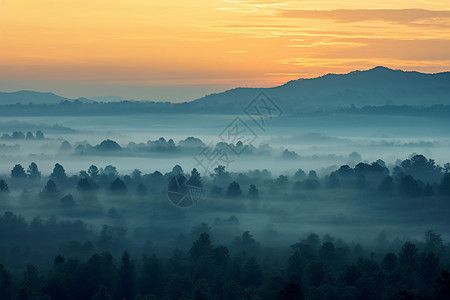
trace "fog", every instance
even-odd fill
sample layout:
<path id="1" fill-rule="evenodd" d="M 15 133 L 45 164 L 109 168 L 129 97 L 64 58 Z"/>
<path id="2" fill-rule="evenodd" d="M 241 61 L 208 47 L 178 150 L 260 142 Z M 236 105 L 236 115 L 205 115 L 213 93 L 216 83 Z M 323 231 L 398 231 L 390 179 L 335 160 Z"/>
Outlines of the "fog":
<path id="1" fill-rule="evenodd" d="M 388 164 L 394 164 L 399 159 L 403 159 L 415 153 L 420 153 L 433 158 L 437 163 L 442 165 L 447 162 L 447 151 L 450 141 L 448 130 L 450 126 L 448 118 L 431 118 L 427 116 L 368 116 L 336 115 L 332 113 L 325 116 L 286 116 L 272 121 L 265 132 L 254 130 L 258 137 L 251 145 L 257 147 L 267 144 L 274 150 L 271 158 L 262 160 L 248 155 L 237 157 L 238 163 L 230 164 L 229 169 L 235 172 L 242 172 L 252 169 L 270 169 L 274 174 L 292 173 L 299 167 L 306 169 L 320 169 L 354 163 L 347 158 L 353 152 L 357 152 L 361 157 L 361 161 L 374 161 L 381 158 Z M 151 153 L 140 155 L 130 153 L 112 158 L 86 155 L 81 158 L 59 151 L 62 142 L 67 141 L 74 146 L 80 143 L 87 143 L 94 146 L 107 139 L 115 140 L 120 146 L 125 147 L 131 142 L 138 144 L 163 137 L 167 140 L 172 139 L 177 143 L 189 137 L 200 138 L 205 144 L 221 142 L 219 135 L 237 115 L 142 114 L 129 118 L 125 116 L 45 117 L 32 117 L 22 118 L 20 123 L 14 123 L 14 118 L 2 118 L 0 125 L 0 133 L 11 134 L 19 129 L 24 132 L 42 129 L 47 139 L 40 141 L 12 140 L 0 139 L 1 159 L 0 173 L 8 173 L 10 166 L 7 162 L 22 162 L 26 164 L 34 160 L 41 165 L 44 171 L 49 172 L 52 164 L 56 162 L 55 157 L 66 166 L 66 171 L 71 174 L 79 171 L 78 163 L 88 165 L 94 164 L 102 166 L 113 164 L 123 172 L 130 172 L 136 168 L 149 172 L 156 169 L 166 172 L 170 170 L 170 165 L 177 163 L 189 169 L 195 166 L 194 153 L 177 153 L 176 156 Z M 285 149 L 295 152 L 294 160 L 296 165 L 292 166 L 290 161 L 279 159 Z M 246 116 L 238 115 L 244 121 Z"/>
<path id="2" fill-rule="evenodd" d="M 245 115 L 219 114 L 143 114 L 108 116 L 45 116 L 1 117 L 0 126 L 0 271 L 15 279 L 4 299 L 29 299 L 34 295 L 47 295 L 52 299 L 80 299 L 101 294 L 103 286 L 114 299 L 138 299 L 137 295 L 152 295 L 156 299 L 262 299 L 273 299 L 291 289 L 301 289 L 307 299 L 325 299 L 324 285 L 330 289 L 328 299 L 390 299 L 404 289 L 415 295 L 434 296 L 433 282 L 450 263 L 449 256 L 450 160 L 448 156 L 450 119 L 425 115 L 362 115 L 334 111 L 300 115 L 290 114 L 268 121 L 263 131 Z M 69 296 L 72 286 L 64 280 L 71 277 L 70 265 L 76 263 L 80 267 L 91 264 L 96 254 L 113 255 L 115 279 L 100 279 L 100 283 Z M 212 286 L 206 270 L 198 271 L 210 263 L 198 259 L 223 250 L 226 246 L 226 268 L 217 262 L 211 264 L 226 276 L 220 288 Z M 144 287 L 139 280 L 149 280 L 143 271 L 151 254 L 161 260 L 161 289 Z M 240 144 L 239 139 L 228 142 L 230 124 L 237 118 L 246 122 L 254 134 L 248 143 Z M 135 283 L 128 285 L 129 293 L 114 288 L 126 283 L 121 276 L 128 254 L 136 264 Z M 185 207 L 172 197 L 174 177 L 188 184 L 191 202 Z M 205 168 L 195 159 L 202 159 L 208 146 L 227 155 L 229 160 L 216 160 Z M 381 296 L 373 290 L 364 295 L 361 280 L 371 280 L 377 276 L 386 277 Z M 22 276 L 31 272 L 29 263 L 41 271 L 38 291 L 30 290 Z M 417 253 L 414 264 L 402 260 L 409 248 L 410 241 Z M 341 281 L 353 265 L 358 268 L 359 280 Z M 402 262 L 391 268 L 386 267 L 386 255 L 394 253 Z M 428 273 L 423 269 L 428 253 L 439 263 Z M 317 264 L 321 266 L 320 276 L 333 276 L 333 281 L 311 279 Z M 192 286 L 178 289 L 173 286 L 180 278 L 176 276 L 186 276 Z M 413 275 L 402 275 L 409 284 L 388 279 L 412 268 Z M 172 262 L 182 256 L 187 265 L 173 268 Z M 63 283 L 52 283 L 54 274 L 60 274 Z M 200 298 L 197 291 L 210 291 L 211 296 Z M 237 276 L 233 263 L 245 271 Z M 335 296 L 349 288 L 348 297 Z M 276 288 L 272 287 L 277 276 L 281 276 Z M 374 265 L 369 268 L 362 265 L 366 260 Z M 0 289 L 8 284 L 0 277 Z M 238 290 L 240 295 L 230 296 L 231 290 Z M 325 254 L 330 246 L 336 254 Z M 431 237 L 438 241 L 432 247 Z M 205 283 L 209 288 L 198 288 Z M 22 292 L 29 296 L 20 298 Z"/>

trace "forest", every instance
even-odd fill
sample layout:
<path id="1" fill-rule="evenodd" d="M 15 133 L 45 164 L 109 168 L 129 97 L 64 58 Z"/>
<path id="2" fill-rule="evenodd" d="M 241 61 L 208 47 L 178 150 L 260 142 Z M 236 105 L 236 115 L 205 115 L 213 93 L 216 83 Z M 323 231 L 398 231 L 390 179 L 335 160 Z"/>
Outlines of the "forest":
<path id="1" fill-rule="evenodd" d="M 219 164 L 209 176 L 202 176 L 196 168 L 186 173 L 178 164 L 165 174 L 158 171 L 146 174 L 137 169 L 130 174 L 120 174 L 116 167 L 109 165 L 102 168 L 93 165 L 77 174 L 68 175 L 61 164 L 56 163 L 51 174 L 42 174 L 36 162 L 26 166 L 17 163 L 0 181 L 0 244 L 0 299 L 450 299 L 450 245 L 447 241 L 448 211 L 450 204 L 450 164 L 439 165 L 422 155 L 414 155 L 390 168 L 382 161 L 356 163 L 353 167 L 344 165 L 320 177 L 314 170 L 305 171 L 299 168 L 293 175 L 273 176 L 268 169 L 234 173 Z M 167 191 L 174 176 L 185 176 L 187 182 L 202 189 L 201 201 L 189 209 L 180 209 L 168 200 Z M 366 215 L 359 219 L 348 219 L 343 216 L 328 216 L 320 213 L 320 204 L 332 211 L 332 206 L 349 205 L 359 207 Z M 346 237 L 343 232 L 346 225 L 362 227 L 359 239 Z M 409 223 L 414 234 L 399 236 L 394 229 Z M 262 221 L 249 219 L 252 215 L 262 219 L 269 214 L 276 226 L 262 226 Z M 419 233 L 418 229 L 422 223 L 430 228 Z M 284 220 L 290 230 L 280 227 Z"/>

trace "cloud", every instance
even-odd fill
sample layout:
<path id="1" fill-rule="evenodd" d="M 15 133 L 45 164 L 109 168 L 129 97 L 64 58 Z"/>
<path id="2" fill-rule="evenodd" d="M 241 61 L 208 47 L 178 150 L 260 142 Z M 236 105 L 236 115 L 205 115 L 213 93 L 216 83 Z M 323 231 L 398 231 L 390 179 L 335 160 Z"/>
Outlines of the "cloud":
<path id="1" fill-rule="evenodd" d="M 341 22 L 381 21 L 405 24 L 413 24 L 420 25 L 424 20 L 432 24 L 439 24 L 443 21 L 450 21 L 450 10 L 436 10 L 414 9 L 346 9 L 324 10 L 313 10 L 291 9 L 279 9 L 278 16 L 282 17 L 310 19 L 326 19 Z"/>

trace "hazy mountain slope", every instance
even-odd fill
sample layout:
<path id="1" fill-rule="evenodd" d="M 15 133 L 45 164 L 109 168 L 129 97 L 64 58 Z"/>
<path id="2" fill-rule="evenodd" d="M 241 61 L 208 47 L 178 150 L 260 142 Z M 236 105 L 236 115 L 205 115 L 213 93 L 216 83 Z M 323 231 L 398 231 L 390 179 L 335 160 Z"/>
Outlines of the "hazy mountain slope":
<path id="1" fill-rule="evenodd" d="M 59 96 L 53 93 L 46 93 L 33 91 L 21 90 L 23 91 L 11 92 L 0 92 L 0 105 L 6 105 L 15 104 L 19 103 L 25 105 L 30 103 L 37 104 L 57 104 L 63 101 L 74 100 Z M 92 102 L 92 100 L 85 98 L 80 98 L 76 100 L 84 102 Z"/>
<path id="2" fill-rule="evenodd" d="M 283 111 L 295 113 L 318 108 L 332 109 L 338 107 L 348 107 L 353 105 L 357 107 L 368 106 L 379 106 L 389 104 L 395 105 L 428 106 L 436 104 L 450 105 L 450 72 L 431 74 L 393 70 L 382 67 L 378 67 L 365 71 L 356 71 L 346 74 L 330 74 L 315 78 L 294 80 L 280 86 L 271 88 L 236 88 L 220 93 L 212 94 L 191 102 L 177 104 L 154 102 L 135 102 L 125 101 L 112 103 L 98 104 L 100 111 L 105 111 L 123 113 L 124 108 L 150 112 L 193 112 L 240 113 L 262 90 L 276 101 Z M 0 92 L 0 105 L 9 105 L 19 103 L 25 105 L 30 103 L 37 104 L 55 104 L 74 99 L 68 99 L 54 94 L 29 91 L 19 91 L 11 93 Z M 81 105 L 76 107 L 65 107 L 73 113 L 81 109 Z M 93 103 L 93 99 L 79 98 L 80 103 Z M 85 109 L 96 111 L 95 107 L 93 106 Z"/>
<path id="3" fill-rule="evenodd" d="M 253 99 L 260 91 L 264 91 L 286 109 L 295 110 L 311 107 L 322 107 L 378 105 L 392 104 L 397 105 L 419 105 L 450 104 L 450 72 L 431 74 L 427 74 L 416 72 L 408 72 L 381 67 L 377 67 L 366 71 L 356 71 L 346 74 L 330 74 L 311 79 L 301 79 L 289 82 L 281 86 L 272 88 L 238 88 L 217 94 L 213 94 L 194 101 L 195 105 L 199 107 L 221 107 L 226 110 L 232 110 L 231 107 L 243 107 Z"/>

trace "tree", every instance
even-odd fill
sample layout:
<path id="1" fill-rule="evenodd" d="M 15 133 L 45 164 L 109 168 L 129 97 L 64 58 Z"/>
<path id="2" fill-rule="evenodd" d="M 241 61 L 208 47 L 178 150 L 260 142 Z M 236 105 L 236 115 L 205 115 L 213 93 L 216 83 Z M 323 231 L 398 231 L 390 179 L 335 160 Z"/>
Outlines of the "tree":
<path id="1" fill-rule="evenodd" d="M 261 285 L 263 277 L 263 275 L 261 267 L 258 263 L 255 257 L 251 257 L 245 264 L 243 270 L 243 272 L 244 282 L 246 286 L 257 286 Z"/>
<path id="2" fill-rule="evenodd" d="M 324 261 L 330 262 L 334 261 L 335 257 L 335 252 L 336 252 L 334 244 L 331 242 L 324 242 L 320 248 L 319 252 L 320 258 Z"/>
<path id="3" fill-rule="evenodd" d="M 308 179 L 304 181 L 303 184 L 306 189 L 311 190 L 318 188 L 319 186 L 320 185 L 318 180 L 312 179 Z"/>
<path id="4" fill-rule="evenodd" d="M 77 205 L 72 195 L 70 193 L 69 195 L 65 195 L 64 197 L 60 199 L 61 206 L 64 208 L 70 209 L 71 208 L 75 208 Z"/>
<path id="5" fill-rule="evenodd" d="M 41 130 L 37 130 L 35 135 L 37 140 L 41 140 L 45 139 L 43 132 Z"/>
<path id="6" fill-rule="evenodd" d="M 18 299 L 40 299 L 43 287 L 43 279 L 40 275 L 38 269 L 32 265 L 28 265 L 24 274 L 23 279 L 20 285 L 18 292 Z"/>
<path id="7" fill-rule="evenodd" d="M 136 191 L 137 195 L 142 196 L 146 196 L 148 192 L 148 190 L 147 186 L 141 183 L 137 186 Z"/>
<path id="8" fill-rule="evenodd" d="M 12 278 L 9 272 L 5 269 L 3 265 L 0 264 L 0 299 L 9 300 L 12 298 Z"/>
<path id="9" fill-rule="evenodd" d="M 212 189 L 211 187 L 211 195 L 216 196 L 214 197 L 218 197 L 222 195 L 223 191 L 223 189 L 216 185 L 213 185 Z"/>
<path id="10" fill-rule="evenodd" d="M 120 268 L 118 272 L 118 280 L 117 284 L 118 292 L 118 298 L 120 299 L 124 298 L 128 300 L 132 299 L 134 293 L 135 275 L 135 271 L 134 262 L 131 261 L 129 254 L 126 250 L 122 256 L 121 264 Z"/>
<path id="11" fill-rule="evenodd" d="M 431 183 L 441 178 L 442 174 L 442 169 L 440 166 L 436 165 L 434 160 L 428 159 L 422 155 L 414 155 L 409 159 L 405 160 L 401 163 L 401 167 L 405 175 L 410 175 L 423 181 L 427 183 Z"/>
<path id="12" fill-rule="evenodd" d="M 61 144 L 61 145 L 59 149 L 61 151 L 70 151 L 72 149 L 72 145 L 67 141 L 63 141 Z"/>
<path id="13" fill-rule="evenodd" d="M 424 240 L 425 240 L 424 250 L 428 252 L 438 253 L 442 250 L 443 246 L 443 240 L 440 234 L 435 233 L 431 230 L 429 230 L 425 232 Z"/>
<path id="14" fill-rule="evenodd" d="M 214 169 L 215 174 L 218 178 L 219 177 L 225 174 L 226 173 L 225 168 L 225 166 L 221 165 L 219 165 L 215 168 Z"/>
<path id="15" fill-rule="evenodd" d="M 427 183 L 424 188 L 423 191 L 423 195 L 427 197 L 431 197 L 435 195 L 434 189 L 432 185 L 428 183 Z"/>
<path id="16" fill-rule="evenodd" d="M 355 187 L 359 189 L 364 189 L 368 187 L 369 185 L 368 180 L 367 182 L 366 176 L 362 174 L 358 174 L 356 180 Z"/>
<path id="17" fill-rule="evenodd" d="M 146 295 L 153 294 L 159 297 L 163 297 L 164 287 L 164 282 L 163 265 L 161 260 L 156 257 L 156 255 L 152 255 L 151 257 L 144 256 L 139 278 L 138 287 L 139 285 L 139 293 Z"/>
<path id="18" fill-rule="evenodd" d="M 415 267 L 418 259 L 418 251 L 416 246 L 410 242 L 406 242 L 403 246 L 399 254 L 399 263 L 406 266 Z"/>
<path id="19" fill-rule="evenodd" d="M 300 287 L 296 284 L 287 284 L 283 289 L 278 292 L 278 296 L 277 300 L 303 300 L 304 296 Z"/>
<path id="20" fill-rule="evenodd" d="M 275 188 L 287 188 L 289 184 L 288 176 L 284 175 L 280 175 L 274 182 Z"/>
<path id="21" fill-rule="evenodd" d="M 443 178 L 439 186 L 439 191 L 441 195 L 446 196 L 450 196 L 450 173 L 446 173 Z"/>
<path id="22" fill-rule="evenodd" d="M 307 267 L 306 268 L 306 274 L 309 284 L 310 284 L 317 287 L 325 283 L 327 278 L 327 273 L 328 269 L 326 265 L 322 262 L 314 261 L 310 263 L 309 263 Z"/>
<path id="23" fill-rule="evenodd" d="M 13 131 L 12 138 L 15 139 L 25 139 L 25 134 L 23 132 L 19 131 L 15 131 L 14 133 Z"/>
<path id="24" fill-rule="evenodd" d="M 299 155 L 294 151 L 290 151 L 287 149 L 286 149 L 282 152 L 282 156 L 280 156 L 284 159 L 298 159 L 299 157 Z"/>
<path id="25" fill-rule="evenodd" d="M 184 174 L 184 172 L 181 166 L 179 165 L 175 165 L 172 169 L 172 174 L 175 175 Z"/>
<path id="26" fill-rule="evenodd" d="M 0 193 L 9 193 L 9 189 L 8 185 L 4 180 L 0 180 Z"/>
<path id="27" fill-rule="evenodd" d="M 419 182 L 409 175 L 406 175 L 400 180 L 399 185 L 399 190 L 401 194 L 407 196 L 412 197 L 416 197 L 421 195 L 422 191 Z"/>
<path id="28" fill-rule="evenodd" d="M 105 286 L 101 285 L 98 291 L 95 295 L 92 296 L 92 300 L 112 300 L 112 298 L 107 292 L 107 290 Z"/>
<path id="29" fill-rule="evenodd" d="M 108 139 L 103 141 L 98 145 L 94 148 L 98 151 L 102 151 L 106 152 L 113 151 L 121 151 L 122 149 L 120 145 L 116 142 L 112 140 Z"/>
<path id="30" fill-rule="evenodd" d="M 308 179 L 311 180 L 318 180 L 318 177 L 316 171 L 312 170 L 310 172 L 309 170 Z"/>
<path id="31" fill-rule="evenodd" d="M 230 183 L 227 189 L 226 194 L 228 197 L 235 198 L 241 196 L 242 192 L 240 188 L 240 184 L 235 181 L 231 182 L 233 183 Z"/>
<path id="32" fill-rule="evenodd" d="M 33 140 L 34 138 L 34 136 L 32 132 L 28 131 L 26 135 L 26 139 L 29 140 Z"/>
<path id="33" fill-rule="evenodd" d="M 189 179 L 188 179 L 186 183 L 193 186 L 197 187 L 201 187 L 202 185 L 202 183 L 200 174 L 196 168 L 193 168 L 192 172 L 191 170 L 191 175 Z"/>
<path id="34" fill-rule="evenodd" d="M 450 172 L 450 163 L 445 163 L 443 169 L 444 167 L 444 171 L 446 174 Z"/>
<path id="35" fill-rule="evenodd" d="M 86 192 L 91 191 L 95 188 L 94 187 L 87 178 L 82 178 L 78 181 L 77 186 L 78 191 L 82 192 Z"/>
<path id="36" fill-rule="evenodd" d="M 136 169 L 135 168 L 131 174 L 131 176 L 132 180 L 136 183 L 139 183 L 141 181 L 142 173 L 140 170 Z"/>
<path id="37" fill-rule="evenodd" d="M 393 191 L 395 187 L 394 181 L 392 177 L 390 176 L 386 176 L 382 181 L 379 186 L 379 190 L 386 193 L 389 193 Z"/>
<path id="38" fill-rule="evenodd" d="M 42 192 L 44 196 L 55 196 L 57 193 L 58 192 L 57 189 L 55 182 L 51 180 L 48 180 Z"/>
<path id="39" fill-rule="evenodd" d="M 125 183 L 120 178 L 116 178 L 110 185 L 109 189 L 112 191 L 117 192 L 126 192 L 127 189 Z"/>
<path id="40" fill-rule="evenodd" d="M 229 259 L 230 253 L 229 255 L 229 250 L 227 247 L 223 246 L 219 246 L 215 248 L 214 247 L 213 256 L 213 260 L 216 266 L 225 266 Z"/>
<path id="41" fill-rule="evenodd" d="M 26 177 L 26 174 L 24 169 L 21 164 L 16 164 L 12 170 L 11 173 L 11 177 L 17 179 L 21 179 Z"/>
<path id="42" fill-rule="evenodd" d="M 439 276 L 440 268 L 440 262 L 438 257 L 433 253 L 422 253 L 420 257 L 418 269 L 420 275 L 425 286 L 425 290 L 431 290 L 433 283 L 434 279 Z"/>
<path id="43" fill-rule="evenodd" d="M 293 179 L 294 178 L 297 181 L 302 181 L 306 179 L 307 177 L 306 173 L 301 169 L 299 168 L 294 175 Z"/>
<path id="44" fill-rule="evenodd" d="M 392 272 L 395 268 L 397 266 L 398 260 L 396 254 L 392 253 L 387 253 L 384 257 L 382 263 L 383 268 L 388 272 Z"/>
<path id="45" fill-rule="evenodd" d="M 113 177 L 113 178 L 118 176 L 118 172 L 115 166 L 109 165 L 103 169 L 102 174 L 108 177 Z"/>
<path id="46" fill-rule="evenodd" d="M 59 254 L 60 255 L 57 255 L 54 259 L 54 265 L 56 266 L 64 263 L 65 261 L 65 260 L 64 256 L 63 256 Z"/>
<path id="47" fill-rule="evenodd" d="M 97 181 L 100 173 L 99 169 L 95 165 L 91 165 L 88 170 L 87 172 L 90 178 L 95 182 Z"/>
<path id="48" fill-rule="evenodd" d="M 189 254 L 194 261 L 197 261 L 200 257 L 211 254 L 213 250 L 213 247 L 211 243 L 209 234 L 205 233 L 201 233 L 199 237 L 193 244 L 190 250 L 189 249 Z"/>
<path id="49" fill-rule="evenodd" d="M 442 270 L 441 272 L 441 276 L 434 281 L 436 282 L 435 289 L 435 299 L 438 300 L 446 300 L 450 299 L 450 273 L 446 270 Z"/>
<path id="50" fill-rule="evenodd" d="M 38 168 L 37 164 L 34 162 L 32 162 L 29 166 L 27 172 L 30 179 L 36 180 L 40 180 L 41 176 L 41 173 Z"/>
<path id="51" fill-rule="evenodd" d="M 234 248 L 247 253 L 256 255 L 260 248 L 260 246 L 258 242 L 257 242 L 249 231 L 244 231 L 241 237 L 236 237 L 234 241 L 233 242 L 233 248 Z"/>
<path id="52" fill-rule="evenodd" d="M 53 171 L 50 176 L 50 179 L 54 181 L 54 182 L 63 183 L 67 180 L 67 176 L 65 172 L 64 167 L 58 163 L 56 163 L 54 167 Z"/>
<path id="53" fill-rule="evenodd" d="M 337 188 L 339 188 L 340 184 L 339 180 L 335 172 L 332 172 L 328 178 L 327 185 L 327 187 L 332 189 Z"/>
<path id="54" fill-rule="evenodd" d="M 250 186 L 247 194 L 248 198 L 253 199 L 258 199 L 259 197 L 259 192 L 255 185 L 253 184 L 250 185 Z"/>

